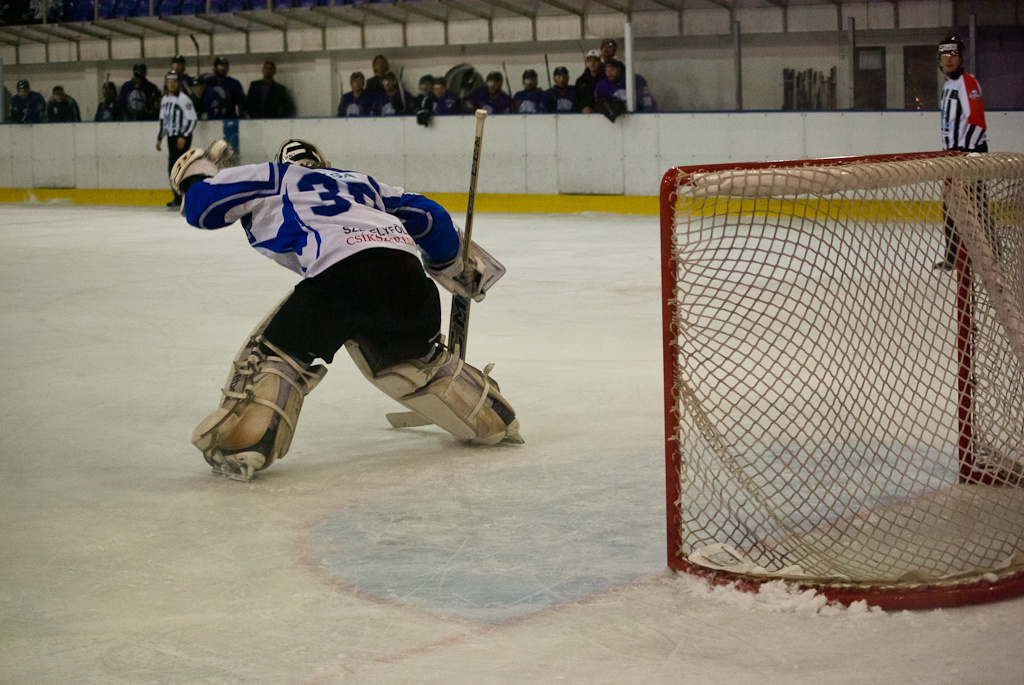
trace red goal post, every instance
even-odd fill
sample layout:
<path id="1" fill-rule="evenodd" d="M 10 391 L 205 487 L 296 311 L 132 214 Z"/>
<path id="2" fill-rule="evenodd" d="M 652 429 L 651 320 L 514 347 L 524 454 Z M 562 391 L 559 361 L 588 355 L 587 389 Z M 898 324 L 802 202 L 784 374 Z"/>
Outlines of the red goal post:
<path id="1" fill-rule="evenodd" d="M 887 609 L 940 607 L 992 601 L 1024 594 L 1024 219 L 1024 155 L 942 152 L 798 161 L 677 167 L 666 172 L 661 185 L 661 220 L 668 553 L 670 568 L 749 588 L 777 579 L 818 590 L 845 605 L 862 599 Z M 955 263 L 950 271 L 933 268 L 946 252 L 946 225 L 951 226 Z"/>

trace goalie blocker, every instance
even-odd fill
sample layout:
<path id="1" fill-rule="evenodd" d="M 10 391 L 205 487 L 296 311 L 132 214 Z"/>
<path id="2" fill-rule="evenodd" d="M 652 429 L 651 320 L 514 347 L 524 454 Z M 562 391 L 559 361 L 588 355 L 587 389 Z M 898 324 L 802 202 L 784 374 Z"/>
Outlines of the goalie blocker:
<path id="1" fill-rule="evenodd" d="M 193 148 L 184 153 L 175 163 L 172 168 L 169 180 L 173 191 L 182 196 L 194 184 L 206 178 L 213 177 L 220 171 L 238 164 L 238 158 L 231 146 L 225 140 L 217 140 L 207 148 Z M 184 203 L 180 211 L 184 216 Z"/>
<path id="2" fill-rule="evenodd" d="M 470 241 L 468 260 L 464 259 L 464 252 L 466 243 L 464 231 L 459 230 L 459 250 L 455 259 L 451 262 L 443 264 L 434 264 L 428 259 L 424 260 L 425 270 L 433 279 L 450 293 L 471 299 L 478 302 L 484 299 L 487 291 L 505 274 L 506 268 L 486 251 L 474 242 Z"/>

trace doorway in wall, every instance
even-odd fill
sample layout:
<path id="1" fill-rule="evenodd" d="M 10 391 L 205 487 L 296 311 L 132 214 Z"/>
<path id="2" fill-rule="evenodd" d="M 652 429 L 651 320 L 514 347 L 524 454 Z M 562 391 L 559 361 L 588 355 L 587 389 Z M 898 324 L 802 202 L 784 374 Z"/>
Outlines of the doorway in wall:
<path id="1" fill-rule="evenodd" d="M 938 110 L 939 74 L 935 45 L 904 46 L 903 74 L 904 92 L 904 110 Z"/>
<path id="2" fill-rule="evenodd" d="M 856 47 L 854 78 L 854 109 L 863 110 L 886 110 L 886 84 L 885 61 L 885 47 Z"/>

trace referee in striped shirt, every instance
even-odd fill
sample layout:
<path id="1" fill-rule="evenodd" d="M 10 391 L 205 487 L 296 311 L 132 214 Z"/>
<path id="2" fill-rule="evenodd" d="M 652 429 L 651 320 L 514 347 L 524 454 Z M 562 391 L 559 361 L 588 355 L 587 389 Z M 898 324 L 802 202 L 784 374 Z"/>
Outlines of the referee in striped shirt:
<path id="1" fill-rule="evenodd" d="M 938 46 L 939 67 L 946 79 L 940 101 L 940 114 L 942 145 L 943 150 L 957 150 L 980 153 L 988 152 L 987 129 L 981 87 L 976 78 L 965 71 L 963 63 L 965 44 L 959 37 L 951 35 L 943 39 Z M 936 263 L 935 268 L 949 272 L 954 269 L 960 250 L 960 239 L 953 220 L 946 210 L 945 202 L 943 208 L 945 215 L 945 254 L 942 260 Z M 979 184 L 974 189 L 983 205 L 987 205 L 983 185 Z"/>
<path id="2" fill-rule="evenodd" d="M 160 115 L 160 128 L 156 146 L 157 151 L 162 150 L 162 141 L 165 135 L 168 139 L 168 178 L 175 163 L 191 146 L 192 134 L 197 122 L 197 116 L 191 97 L 180 89 L 178 72 L 170 71 L 166 77 L 166 93 L 161 100 Z M 167 207 L 179 207 L 182 201 L 181 195 L 175 192 L 173 200 L 167 203 Z"/>

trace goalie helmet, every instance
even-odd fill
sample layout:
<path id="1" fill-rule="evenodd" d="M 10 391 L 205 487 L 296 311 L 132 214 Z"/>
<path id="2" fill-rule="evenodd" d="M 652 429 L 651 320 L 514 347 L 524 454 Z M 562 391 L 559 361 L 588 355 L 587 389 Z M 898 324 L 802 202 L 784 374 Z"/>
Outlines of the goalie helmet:
<path id="1" fill-rule="evenodd" d="M 275 162 L 282 163 L 295 164 L 309 168 L 330 168 L 330 163 L 319 149 L 312 143 L 299 139 L 289 139 L 282 143 L 275 157 Z"/>

